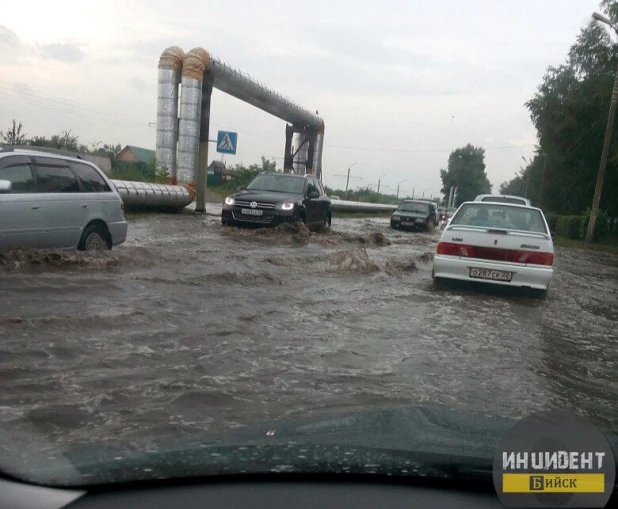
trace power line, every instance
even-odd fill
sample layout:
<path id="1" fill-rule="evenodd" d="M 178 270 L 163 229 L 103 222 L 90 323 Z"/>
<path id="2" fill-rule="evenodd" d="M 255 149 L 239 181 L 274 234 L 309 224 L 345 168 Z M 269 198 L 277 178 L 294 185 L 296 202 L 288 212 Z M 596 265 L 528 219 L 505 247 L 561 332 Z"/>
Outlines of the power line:
<path id="1" fill-rule="evenodd" d="M 1 89 L 17 94 L 17 97 L 11 97 L 31 105 L 38 106 L 55 111 L 67 113 L 75 113 L 59 108 L 55 108 L 46 104 L 41 101 L 47 101 L 78 110 L 89 113 L 142 126 L 151 129 L 155 129 L 155 127 L 146 122 L 136 119 L 108 113 L 72 102 L 68 100 L 56 98 L 39 94 L 26 94 L 22 91 L 0 85 Z M 324 147 L 345 150 L 351 150 L 381 152 L 410 153 L 448 153 L 452 152 L 452 148 L 448 149 L 406 149 L 387 147 L 358 147 L 338 145 L 324 144 Z M 251 131 L 236 129 L 231 129 L 220 124 L 213 123 L 212 125 L 219 128 L 233 130 L 247 135 L 276 140 L 280 140 L 280 137 Z M 495 147 L 489 147 L 485 148 L 486 151 L 495 150 L 507 150 L 521 148 L 533 147 L 537 144 L 523 144 Z"/>
<path id="2" fill-rule="evenodd" d="M 108 113 L 92 108 L 80 105 L 65 99 L 59 99 L 37 93 L 38 94 L 26 94 L 22 91 L 0 85 L 0 89 L 2 89 L 17 94 L 19 100 L 33 105 L 45 107 L 41 100 L 47 101 L 91 113 L 112 118 L 116 120 L 133 123 L 149 127 L 147 122 L 131 118 Z"/>

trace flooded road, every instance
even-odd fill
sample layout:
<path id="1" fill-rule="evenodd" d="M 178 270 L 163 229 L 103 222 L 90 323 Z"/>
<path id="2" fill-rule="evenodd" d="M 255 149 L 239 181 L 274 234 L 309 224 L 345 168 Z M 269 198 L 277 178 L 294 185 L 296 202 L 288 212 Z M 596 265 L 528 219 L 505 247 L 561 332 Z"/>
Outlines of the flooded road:
<path id="1" fill-rule="evenodd" d="M 618 262 L 610 254 L 558 249 L 553 282 L 545 300 L 462 286 L 436 288 L 431 281 L 431 259 L 440 233 L 395 232 L 388 227 L 388 219 L 334 219 L 332 232 L 318 234 L 305 231 L 243 230 L 221 226 L 216 215 L 144 215 L 131 219 L 128 242 L 111 252 L 93 256 L 80 253 L 54 254 L 14 254 L 0 258 L 0 425 L 5 430 L 29 430 L 54 443 L 112 439 L 124 440 L 227 429 L 265 420 L 428 403 L 518 419 L 536 410 L 563 408 L 582 414 L 601 427 L 618 433 Z"/>

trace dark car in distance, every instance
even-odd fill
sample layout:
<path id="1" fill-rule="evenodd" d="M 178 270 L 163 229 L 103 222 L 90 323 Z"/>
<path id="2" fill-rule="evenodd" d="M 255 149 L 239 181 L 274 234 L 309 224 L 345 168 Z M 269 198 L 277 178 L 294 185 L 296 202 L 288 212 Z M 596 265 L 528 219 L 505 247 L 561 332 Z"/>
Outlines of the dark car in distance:
<path id="1" fill-rule="evenodd" d="M 435 223 L 436 211 L 432 203 L 424 201 L 414 200 L 406 200 L 401 202 L 397 210 L 392 214 L 390 222 L 392 228 L 405 228 L 414 229 L 433 230 L 436 225 Z"/>
<path id="2" fill-rule="evenodd" d="M 225 199 L 222 210 L 221 220 L 223 225 L 246 226 L 274 226 L 286 222 L 301 222 L 312 228 L 330 228 L 332 216 L 330 199 L 327 195 L 321 181 L 312 175 L 302 175 L 273 172 L 263 172 L 258 175 L 245 187 Z"/>

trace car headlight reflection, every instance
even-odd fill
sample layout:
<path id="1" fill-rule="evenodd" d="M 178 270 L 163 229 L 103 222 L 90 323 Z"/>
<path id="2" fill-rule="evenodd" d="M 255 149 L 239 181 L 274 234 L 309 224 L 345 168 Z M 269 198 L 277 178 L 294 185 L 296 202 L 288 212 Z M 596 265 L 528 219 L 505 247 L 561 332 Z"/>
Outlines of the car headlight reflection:
<path id="1" fill-rule="evenodd" d="M 234 198 L 229 196 L 225 198 L 225 204 L 229 206 L 233 206 L 235 202 Z"/>

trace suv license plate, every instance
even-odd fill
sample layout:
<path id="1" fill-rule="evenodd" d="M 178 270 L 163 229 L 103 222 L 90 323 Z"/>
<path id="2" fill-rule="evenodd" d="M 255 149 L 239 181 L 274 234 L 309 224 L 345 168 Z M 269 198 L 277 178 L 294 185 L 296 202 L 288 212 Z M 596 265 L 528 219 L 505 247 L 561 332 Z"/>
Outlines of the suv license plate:
<path id="1" fill-rule="evenodd" d="M 263 215 L 263 211 L 262 210 L 254 209 L 241 209 L 241 213 L 244 215 L 260 216 Z"/>
<path id="2" fill-rule="evenodd" d="M 512 279 L 512 272 L 495 270 L 478 268 L 470 268 L 470 277 L 473 278 L 502 281 L 510 282 Z"/>

